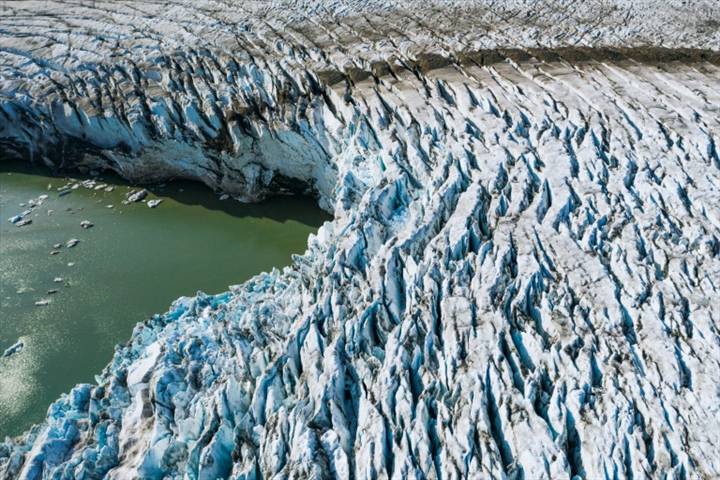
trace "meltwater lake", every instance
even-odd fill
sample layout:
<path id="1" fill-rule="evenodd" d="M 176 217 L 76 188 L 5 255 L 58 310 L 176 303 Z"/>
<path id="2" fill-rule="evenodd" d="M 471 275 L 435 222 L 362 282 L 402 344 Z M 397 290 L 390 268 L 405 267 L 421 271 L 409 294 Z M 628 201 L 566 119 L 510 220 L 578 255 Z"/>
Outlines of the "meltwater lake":
<path id="1" fill-rule="evenodd" d="M 14 162 L 0 162 L 0 439 L 19 434 L 43 420 L 50 404 L 78 383 L 92 382 L 112 358 L 115 344 L 127 342 L 136 323 L 159 313 L 164 313 L 177 297 L 195 295 L 199 290 L 209 294 L 221 293 L 263 271 L 290 265 L 291 255 L 304 253 L 309 235 L 332 218 L 309 197 L 280 196 L 256 205 L 243 204 L 232 199 L 221 200 L 217 193 L 199 183 L 179 181 L 147 187 L 145 202 L 123 204 L 126 194 L 143 187 L 132 186 L 115 175 L 54 175 L 51 171 Z M 3 351 L 20 340 L 25 344 L 22 352 L 2 358 Z M 23 218 L 32 222 L 21 227 L 7 220 L 28 210 L 33 210 Z M 67 185 L 80 185 L 61 197 L 59 189 Z M 150 200 L 163 200 L 155 209 L 147 207 Z M 80 240 L 75 247 L 67 248 L 68 240 Z M 34 209 L 31 201 L 47 195 Z M 81 223 L 87 220 L 94 226 L 83 229 Z"/>

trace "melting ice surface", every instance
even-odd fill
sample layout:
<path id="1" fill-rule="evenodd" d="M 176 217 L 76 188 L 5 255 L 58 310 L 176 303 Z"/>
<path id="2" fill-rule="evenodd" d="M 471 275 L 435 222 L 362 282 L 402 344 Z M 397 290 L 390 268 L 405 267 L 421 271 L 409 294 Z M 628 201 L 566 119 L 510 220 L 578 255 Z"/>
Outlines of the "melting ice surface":
<path id="1" fill-rule="evenodd" d="M 149 192 L 147 200 L 164 200 L 157 208 L 149 209 L 146 203 L 121 204 L 131 187 L 117 178 L 106 175 L 94 185 L 116 187 L 110 192 L 82 186 L 61 197 L 57 189 L 69 183 L 62 177 L 51 177 L 52 173 L 14 164 L 0 163 L 0 308 L 0 353 L 20 340 L 25 343 L 22 352 L 0 359 L 0 438 L 18 434 L 43 419 L 50 404 L 77 383 L 93 381 L 113 356 L 114 345 L 129 340 L 134 324 L 156 313 L 164 313 L 176 298 L 202 291 L 214 295 L 263 271 L 291 263 L 291 254 L 304 252 L 309 234 L 331 217 L 318 208 L 312 199 L 300 197 L 277 197 L 258 205 L 245 205 L 230 199 L 222 202 L 214 192 L 196 183 L 174 182 Z M 25 217 L 33 222 L 20 228 L 7 220 L 31 208 L 29 201 L 43 195 L 50 196 Z M 73 249 L 65 246 L 70 238 L 81 240 Z M 87 219 L 95 225 L 85 230 L 80 224 Z M 48 305 L 39 306 L 34 303 L 48 300 Z"/>

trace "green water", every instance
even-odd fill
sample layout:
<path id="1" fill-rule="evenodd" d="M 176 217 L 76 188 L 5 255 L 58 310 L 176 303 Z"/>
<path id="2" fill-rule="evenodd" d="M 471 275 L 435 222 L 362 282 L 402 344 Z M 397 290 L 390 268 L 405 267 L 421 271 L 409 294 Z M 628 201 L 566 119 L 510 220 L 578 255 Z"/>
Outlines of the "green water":
<path id="1" fill-rule="evenodd" d="M 157 313 L 164 313 L 175 298 L 194 295 L 200 290 L 209 294 L 221 293 L 261 272 L 291 264 L 291 254 L 301 254 L 306 250 L 308 235 L 330 218 L 312 199 L 300 197 L 276 197 L 257 205 L 246 205 L 231 199 L 223 201 L 211 190 L 197 183 L 175 182 L 153 188 L 146 200 L 162 198 L 163 202 L 153 210 L 144 203 L 121 205 L 131 187 L 119 178 L 102 173 L 96 183 L 116 187 L 112 192 L 81 187 L 59 198 L 57 188 L 69 183 L 66 177 L 53 177 L 51 172 L 15 163 L 0 163 L 0 353 L 20 339 L 26 343 L 22 353 L 0 359 L 0 439 L 19 434 L 43 419 L 50 404 L 77 383 L 92 382 L 112 357 L 115 345 L 129 340 L 134 324 Z M 31 207 L 19 205 L 45 194 L 50 196 L 27 217 L 33 223 L 19 228 L 7 220 Z M 69 250 L 64 243 L 75 237 L 81 243 Z M 62 243 L 59 254 L 50 255 L 54 244 Z M 85 219 L 95 225 L 87 230 L 79 225 Z M 45 306 L 34 305 L 45 298 L 52 302 Z M 72 176 L 79 181 L 95 177 Z M 46 294 L 49 289 L 58 289 L 56 294 Z"/>

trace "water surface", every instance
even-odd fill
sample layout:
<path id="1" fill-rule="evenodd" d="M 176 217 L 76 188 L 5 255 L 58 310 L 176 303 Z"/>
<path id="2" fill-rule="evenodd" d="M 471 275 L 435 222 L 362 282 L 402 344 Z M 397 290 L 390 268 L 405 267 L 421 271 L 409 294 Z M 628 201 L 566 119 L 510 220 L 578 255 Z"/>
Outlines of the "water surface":
<path id="1" fill-rule="evenodd" d="M 222 201 L 217 194 L 199 183 L 175 182 L 153 188 L 146 200 L 163 199 L 155 210 L 143 203 L 121 204 L 133 187 L 114 175 L 72 176 L 77 180 L 95 179 L 95 186 L 106 184 L 115 189 L 111 192 L 81 186 L 61 198 L 57 188 L 73 183 L 46 170 L 18 164 L 0 162 L 0 353 L 20 339 L 26 344 L 23 353 L 0 359 L 0 439 L 21 433 L 34 424 L 42 421 L 50 404 L 77 383 L 92 382 L 112 357 L 115 345 L 129 340 L 134 324 L 157 313 L 164 313 L 177 297 L 195 295 L 199 290 L 209 294 L 221 293 L 261 272 L 291 264 L 291 254 L 302 254 L 306 249 L 308 235 L 331 217 L 317 207 L 315 200 L 302 197 L 277 197 L 256 205 L 246 205 L 231 199 Z M 29 200 L 49 195 L 28 217 L 33 223 L 23 227 L 14 226 L 7 219 L 30 208 Z M 63 245 L 73 237 L 81 242 L 70 250 Z M 79 224 L 86 219 L 95 225 L 85 230 Z M 49 254 L 59 242 L 63 244 L 56 255 Z M 50 300 L 47 306 L 35 306 L 35 301 Z"/>

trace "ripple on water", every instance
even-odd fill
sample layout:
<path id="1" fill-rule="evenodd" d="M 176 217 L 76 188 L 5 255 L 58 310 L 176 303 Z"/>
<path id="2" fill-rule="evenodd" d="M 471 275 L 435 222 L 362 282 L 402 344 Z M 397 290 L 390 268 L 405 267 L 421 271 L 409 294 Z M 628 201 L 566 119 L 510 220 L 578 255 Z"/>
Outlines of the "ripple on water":
<path id="1" fill-rule="evenodd" d="M 0 404 L 4 408 L 0 408 L 0 425 L 7 425 L 25 411 L 27 404 L 31 403 L 32 398 L 38 395 L 40 387 L 37 377 L 42 363 L 38 358 L 33 347 L 33 334 L 19 338 L 26 344 L 22 353 L 1 359 L 3 364 L 0 368 Z"/>

